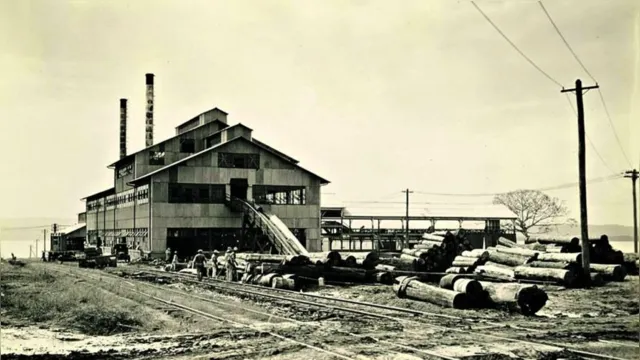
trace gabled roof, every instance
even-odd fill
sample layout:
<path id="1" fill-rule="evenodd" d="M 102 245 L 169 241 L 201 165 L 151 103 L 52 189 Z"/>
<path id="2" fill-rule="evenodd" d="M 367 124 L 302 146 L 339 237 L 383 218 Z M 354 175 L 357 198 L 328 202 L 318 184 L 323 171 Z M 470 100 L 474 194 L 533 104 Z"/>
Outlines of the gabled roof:
<path id="1" fill-rule="evenodd" d="M 216 107 L 213 107 L 215 108 L 206 111 L 198 115 L 191 119 L 186 121 L 175 127 L 176 130 L 180 130 L 193 121 L 199 119 L 199 117 L 205 114 L 215 111 L 217 111 L 225 115 L 228 115 L 228 113 Z M 214 120 L 221 121 L 217 119 L 216 119 Z"/>
<path id="2" fill-rule="evenodd" d="M 67 227 L 63 229 L 60 233 L 61 234 L 67 235 L 86 227 L 86 224 L 76 224 Z"/>
<path id="3" fill-rule="evenodd" d="M 160 144 L 184 135 L 201 128 L 212 123 L 217 122 L 226 125 L 225 128 L 229 127 L 229 125 L 223 121 L 219 120 L 220 119 L 216 119 L 212 121 L 195 127 L 185 131 L 183 133 L 172 136 L 164 140 L 130 154 L 123 158 L 118 160 L 115 162 L 107 166 L 107 168 L 113 168 L 118 164 L 125 161 L 130 160 L 137 154 Z"/>
<path id="4" fill-rule="evenodd" d="M 298 165 L 299 161 L 275 149 L 252 137 L 252 141 L 257 144 L 266 147 L 267 147 L 272 150 L 271 151 L 276 153 L 283 157 L 287 158 L 289 161 L 294 163 Z"/>
<path id="5" fill-rule="evenodd" d="M 110 195 L 115 194 L 115 187 L 113 187 L 106 190 L 105 190 L 92 194 L 80 199 L 81 200 L 87 200 L 93 198 L 99 198 Z"/>
<path id="6" fill-rule="evenodd" d="M 169 169 L 212 151 L 223 147 L 228 144 L 238 141 L 244 141 L 260 148 L 286 161 L 290 162 L 298 168 L 319 179 L 323 185 L 329 183 L 329 181 L 289 160 L 287 157 L 276 151 L 272 148 L 261 143 L 252 141 L 242 136 L 238 136 L 227 141 L 216 145 L 197 153 L 170 164 L 159 169 L 132 180 L 127 184 L 133 185 L 152 176 L 165 171 Z"/>

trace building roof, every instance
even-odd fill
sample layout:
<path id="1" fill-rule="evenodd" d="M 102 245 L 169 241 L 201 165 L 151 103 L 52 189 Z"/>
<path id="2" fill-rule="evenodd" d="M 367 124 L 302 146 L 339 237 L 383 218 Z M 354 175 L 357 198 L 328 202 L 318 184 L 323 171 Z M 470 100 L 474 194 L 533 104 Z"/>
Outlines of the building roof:
<path id="1" fill-rule="evenodd" d="M 74 232 L 82 229 L 86 227 L 86 224 L 76 224 L 67 227 L 60 231 L 60 234 L 67 235 L 68 235 Z"/>
<path id="2" fill-rule="evenodd" d="M 213 121 L 203 124 L 197 126 L 187 130 L 179 134 L 172 136 L 154 144 L 132 153 L 117 161 L 107 166 L 107 168 L 112 168 L 121 163 L 125 161 L 131 160 L 135 155 L 139 153 L 147 150 L 160 144 L 184 135 L 191 132 L 201 128 L 214 122 L 218 122 L 227 125 L 225 128 L 229 127 L 227 123 L 218 119 L 213 120 Z M 202 113 L 204 114 L 212 110 Z M 224 130 L 223 128 L 217 132 Z M 181 125 L 180 126 L 184 125 L 184 123 Z M 203 114 L 197 115 L 199 116 Z M 192 120 L 186 121 L 188 122 Z M 210 134 L 212 135 L 216 133 Z"/>
<path id="3" fill-rule="evenodd" d="M 89 200 L 93 198 L 100 198 L 109 195 L 115 194 L 115 187 L 113 187 L 106 190 L 101 191 L 87 196 L 83 198 L 80 199 L 82 200 Z"/>
<path id="4" fill-rule="evenodd" d="M 199 119 L 199 117 L 205 114 L 215 111 L 217 111 L 224 114 L 224 115 L 228 115 L 228 113 L 216 107 L 213 107 L 215 108 L 206 111 L 198 115 L 191 119 L 186 121 L 175 127 L 176 130 L 179 130 L 183 128 L 193 121 Z M 221 120 L 215 119 L 216 120 L 220 121 Z"/>
<path id="5" fill-rule="evenodd" d="M 469 206 L 439 205 L 430 205 L 426 207 L 423 205 L 409 206 L 409 215 L 410 219 L 431 220 L 480 220 L 493 219 L 508 220 L 515 219 L 518 217 L 505 206 L 501 205 L 475 205 Z M 336 204 L 331 204 L 334 206 L 322 206 L 321 211 L 331 210 L 335 214 L 337 209 L 342 208 L 342 217 L 346 219 L 369 219 L 374 218 L 378 219 L 399 220 L 406 217 L 406 209 L 402 206 L 391 207 L 387 206 L 368 206 L 364 205 L 354 206 L 340 206 Z"/>
<path id="6" fill-rule="evenodd" d="M 267 146 L 260 142 L 254 142 L 242 136 L 238 136 L 227 141 L 208 148 L 204 150 L 177 161 L 137 178 L 132 180 L 128 184 L 134 185 L 139 182 L 152 176 L 165 171 L 178 165 L 217 149 L 218 149 L 230 143 L 237 141 L 245 141 L 273 154 L 274 155 L 292 163 L 298 168 L 306 172 L 315 177 L 319 178 L 322 184 L 328 184 L 329 181 L 291 161 L 286 157 L 269 146 Z"/>

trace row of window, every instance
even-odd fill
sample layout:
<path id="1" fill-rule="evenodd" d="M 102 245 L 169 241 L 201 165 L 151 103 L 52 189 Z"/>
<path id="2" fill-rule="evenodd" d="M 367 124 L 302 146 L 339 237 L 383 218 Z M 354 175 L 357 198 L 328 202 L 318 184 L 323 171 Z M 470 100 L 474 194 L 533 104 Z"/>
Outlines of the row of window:
<path id="1" fill-rule="evenodd" d="M 248 154 L 226 153 L 218 153 L 218 167 L 223 168 L 233 168 L 256 169 L 260 168 L 260 154 Z"/>
<path id="2" fill-rule="evenodd" d="M 118 195 L 110 195 L 105 198 L 88 201 L 86 205 L 86 210 L 91 211 L 100 209 L 104 207 L 108 209 L 118 206 L 119 207 L 133 205 L 135 199 L 137 200 L 137 204 L 141 204 L 148 203 L 149 193 L 149 185 L 144 185 L 135 189 L 124 192 Z"/>
<path id="3" fill-rule="evenodd" d="M 201 184 L 170 183 L 168 190 L 168 203 L 224 203 L 226 197 L 225 194 L 225 185 Z"/>
<path id="4" fill-rule="evenodd" d="M 281 186 L 259 185 L 253 185 L 253 197 L 257 204 L 289 205 L 306 205 L 306 190 L 304 187 L 294 186 Z"/>

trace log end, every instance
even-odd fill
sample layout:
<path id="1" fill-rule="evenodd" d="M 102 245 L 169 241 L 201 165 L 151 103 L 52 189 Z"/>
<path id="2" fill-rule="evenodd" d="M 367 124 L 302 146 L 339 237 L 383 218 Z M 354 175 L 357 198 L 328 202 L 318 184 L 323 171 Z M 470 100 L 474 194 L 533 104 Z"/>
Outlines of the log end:
<path id="1" fill-rule="evenodd" d="M 453 298 L 451 304 L 451 306 L 455 309 L 468 309 L 469 307 L 469 302 L 470 304 L 468 297 L 465 293 L 457 293 Z"/>
<path id="2" fill-rule="evenodd" d="M 516 297 L 518 305 L 523 315 L 531 316 L 538 312 L 545 305 L 548 300 L 548 296 L 546 292 L 536 286 L 524 286 L 517 292 Z"/>

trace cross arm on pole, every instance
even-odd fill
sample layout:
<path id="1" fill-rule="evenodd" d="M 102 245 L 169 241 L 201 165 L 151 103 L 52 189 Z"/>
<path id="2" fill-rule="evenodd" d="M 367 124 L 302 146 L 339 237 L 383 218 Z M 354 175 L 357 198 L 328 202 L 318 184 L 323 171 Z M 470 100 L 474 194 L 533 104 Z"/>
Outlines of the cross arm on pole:
<path id="1" fill-rule="evenodd" d="M 581 90 L 586 90 L 595 89 L 599 88 L 599 85 L 597 84 L 593 86 L 586 86 L 581 88 Z M 576 88 L 568 89 L 564 89 L 564 87 L 561 91 L 561 93 L 569 92 L 573 92 L 577 90 Z"/>

